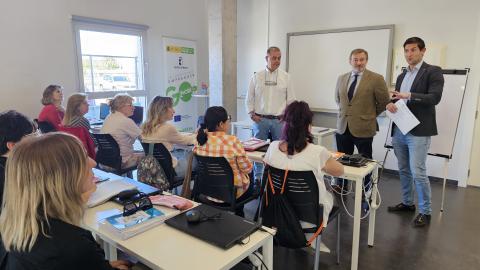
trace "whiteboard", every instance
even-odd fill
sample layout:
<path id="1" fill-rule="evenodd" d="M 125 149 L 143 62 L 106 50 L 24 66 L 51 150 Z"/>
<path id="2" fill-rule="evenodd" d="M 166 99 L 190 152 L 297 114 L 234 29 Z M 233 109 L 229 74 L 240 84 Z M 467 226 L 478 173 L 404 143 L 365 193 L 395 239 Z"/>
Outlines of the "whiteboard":
<path id="1" fill-rule="evenodd" d="M 451 70 L 442 70 L 445 82 L 441 100 L 439 104 L 436 107 L 436 118 L 438 135 L 432 136 L 430 148 L 428 154 L 431 155 L 443 157 L 451 159 L 461 112 L 468 76 L 468 69 L 462 70 Z M 385 147 L 392 148 L 390 128 L 385 141 Z"/>
<path id="2" fill-rule="evenodd" d="M 338 108 L 334 98 L 336 82 L 339 75 L 349 72 L 352 68 L 349 63 L 349 57 L 352 50 L 358 48 L 364 48 L 369 54 L 367 69 L 383 75 L 387 82 L 390 81 L 392 53 L 392 48 L 394 25 L 377 26 L 304 32 L 287 33 L 287 70 L 292 77 L 296 99 L 307 101 L 312 109 L 318 111 L 337 112 Z"/>

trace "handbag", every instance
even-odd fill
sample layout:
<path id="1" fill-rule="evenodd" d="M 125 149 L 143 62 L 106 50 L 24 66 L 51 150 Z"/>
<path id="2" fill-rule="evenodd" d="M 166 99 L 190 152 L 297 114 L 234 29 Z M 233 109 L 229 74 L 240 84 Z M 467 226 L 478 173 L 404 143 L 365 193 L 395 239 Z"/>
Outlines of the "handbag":
<path id="1" fill-rule="evenodd" d="M 149 149 L 148 153 L 145 157 L 141 158 L 138 164 L 137 169 L 137 179 L 141 182 L 157 188 L 161 190 L 161 191 L 168 190 L 170 186 L 169 180 L 168 180 L 164 171 L 157 159 L 153 155 L 154 143 L 149 143 Z"/>

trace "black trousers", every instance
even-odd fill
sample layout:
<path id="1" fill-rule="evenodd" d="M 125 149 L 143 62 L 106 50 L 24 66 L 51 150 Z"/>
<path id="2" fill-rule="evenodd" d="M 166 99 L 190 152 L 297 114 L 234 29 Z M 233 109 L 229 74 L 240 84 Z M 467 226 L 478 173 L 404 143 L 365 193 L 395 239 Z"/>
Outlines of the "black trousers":
<path id="1" fill-rule="evenodd" d="M 343 134 L 336 134 L 336 138 L 337 150 L 346 154 L 350 155 L 354 153 L 354 147 L 357 147 L 358 153 L 367 158 L 372 159 L 372 149 L 373 137 L 365 138 L 361 138 L 353 136 L 350 132 L 348 126 Z M 369 173 L 365 179 L 364 183 L 366 186 L 369 185 L 371 178 Z M 343 186 L 344 180 L 339 178 L 337 181 L 337 184 Z"/>

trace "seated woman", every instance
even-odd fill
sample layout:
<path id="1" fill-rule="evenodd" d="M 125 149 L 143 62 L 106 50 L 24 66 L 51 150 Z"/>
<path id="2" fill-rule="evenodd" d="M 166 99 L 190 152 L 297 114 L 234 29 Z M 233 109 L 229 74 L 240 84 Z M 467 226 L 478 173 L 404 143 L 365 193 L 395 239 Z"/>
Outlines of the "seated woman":
<path id="1" fill-rule="evenodd" d="M 109 103 L 111 113 L 107 117 L 104 122 L 100 132 L 104 134 L 110 134 L 115 139 L 119 146 L 122 159 L 122 168 L 130 167 L 136 165 L 140 158 L 144 156 L 143 152 L 134 152 L 133 145 L 136 139 L 140 136 L 141 132 L 140 128 L 135 123 L 132 119 L 128 118 L 134 114 L 133 98 L 127 94 L 117 94 Z"/>
<path id="2" fill-rule="evenodd" d="M 5 168 L 7 159 L 10 152 L 13 148 L 15 144 L 19 142 L 24 136 L 31 134 L 36 130 L 33 124 L 27 117 L 20 113 L 12 110 L 0 113 L 0 206 L 2 202 L 5 178 Z"/>
<path id="3" fill-rule="evenodd" d="M 171 153 L 174 148 L 174 144 L 185 145 L 190 145 L 196 143 L 196 134 L 186 135 L 181 134 L 173 125 L 167 122 L 168 121 L 172 120 L 175 113 L 173 106 L 173 99 L 170 97 L 166 97 L 156 96 L 152 101 L 149 107 L 147 121 L 142 126 L 142 135 L 141 133 L 142 142 L 151 143 L 162 143 Z M 172 163 L 178 176 L 183 176 L 185 173 L 185 159 L 181 160 L 184 161 L 179 165 L 178 159 L 172 154 Z"/>
<path id="4" fill-rule="evenodd" d="M 62 93 L 63 88 L 59 85 L 50 85 L 43 91 L 43 96 L 41 101 L 44 106 L 40 113 L 38 117 L 38 122 L 48 122 L 57 130 L 63 119 L 65 110 L 62 106 L 63 98 L 63 91 Z"/>
<path id="5" fill-rule="evenodd" d="M 129 269 L 130 262 L 124 261 L 117 261 L 109 262 L 105 260 L 103 251 L 95 241 L 90 232 L 80 227 L 87 201 L 96 188 L 93 178 L 92 168 L 96 165 L 94 161 L 88 157 L 80 141 L 73 136 L 67 134 L 54 132 L 41 136 L 32 136 L 24 139 L 16 145 L 8 159 L 6 171 L 5 196 L 2 212 L 0 216 L 0 259 L 4 258 L 4 269 Z"/>
<path id="6" fill-rule="evenodd" d="M 62 122 L 63 126 L 70 127 L 84 127 L 88 132 L 90 129 L 90 122 L 83 116 L 88 112 L 89 108 L 87 97 L 85 94 L 75 93 L 68 98 L 67 105 L 64 117 Z"/>
<path id="7" fill-rule="evenodd" d="M 313 139 L 311 132 L 313 114 L 306 102 L 300 101 L 294 101 L 285 108 L 281 120 L 284 124 L 282 132 L 281 140 L 272 142 L 264 158 L 264 162 L 269 165 L 279 169 L 297 171 L 312 171 L 316 177 L 319 191 L 319 203 L 323 205 L 324 209 L 323 214 L 323 221 L 326 226 L 331 209 L 333 205 L 333 198 L 331 193 L 326 190 L 323 178 L 325 172 L 333 176 L 339 176 L 343 174 L 343 165 L 334 159 L 329 151 L 322 146 L 311 143 Z"/>
<path id="8" fill-rule="evenodd" d="M 204 118 L 204 122 L 198 132 L 197 137 L 198 144 L 194 148 L 194 153 L 200 156 L 219 157 L 224 157 L 228 162 L 232 169 L 234 177 L 234 184 L 237 188 L 237 200 L 241 199 L 241 196 L 248 196 L 253 189 L 253 183 L 251 184 L 248 174 L 252 171 L 253 166 L 247 156 L 242 144 L 236 136 L 227 134 L 230 126 L 230 117 L 222 106 L 214 106 L 207 109 Z"/>

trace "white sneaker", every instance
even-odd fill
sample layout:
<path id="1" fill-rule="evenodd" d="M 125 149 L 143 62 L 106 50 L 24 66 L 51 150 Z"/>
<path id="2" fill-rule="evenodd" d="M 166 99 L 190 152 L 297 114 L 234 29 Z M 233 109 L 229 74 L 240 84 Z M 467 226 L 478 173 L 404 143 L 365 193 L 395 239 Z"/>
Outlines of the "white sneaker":
<path id="1" fill-rule="evenodd" d="M 322 252 L 329 253 L 332 251 L 324 244 L 323 240 L 320 244 L 320 251 Z"/>
<path id="2" fill-rule="evenodd" d="M 330 253 L 331 251 L 322 241 L 320 244 L 320 252 Z M 313 255 L 314 253 L 315 255 L 315 250 L 314 245 L 315 247 L 315 240 L 310 247 L 307 247 L 303 249 Z"/>

